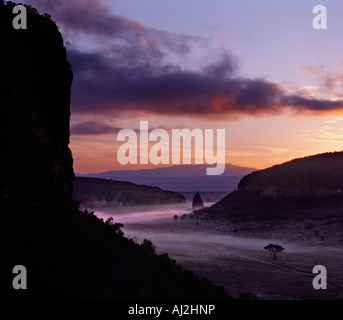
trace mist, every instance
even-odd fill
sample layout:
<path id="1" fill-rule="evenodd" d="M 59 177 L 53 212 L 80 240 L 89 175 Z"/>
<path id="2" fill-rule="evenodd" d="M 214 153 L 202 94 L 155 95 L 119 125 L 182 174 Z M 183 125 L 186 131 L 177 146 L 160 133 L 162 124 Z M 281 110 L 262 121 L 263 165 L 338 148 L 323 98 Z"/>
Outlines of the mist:
<path id="1" fill-rule="evenodd" d="M 312 266 L 322 263 L 331 267 L 330 271 L 335 273 L 343 285 L 343 278 L 340 274 L 339 260 L 343 258 L 341 250 L 333 245 L 323 247 L 323 243 L 309 242 L 291 233 L 297 225 L 267 227 L 265 232 L 256 234 L 246 231 L 242 225 L 235 225 L 227 226 L 217 221 L 212 223 L 190 217 L 193 212 L 190 201 L 182 204 L 172 205 L 96 209 L 94 214 L 105 220 L 109 217 L 113 217 L 115 222 L 124 224 L 123 230 L 126 237 L 133 239 L 136 243 L 142 243 L 144 239 L 150 239 L 155 246 L 158 254 L 166 253 L 184 267 L 206 277 L 216 284 L 224 286 L 228 293 L 237 298 L 247 294 L 260 299 L 302 299 L 308 297 L 308 294 L 320 294 L 312 289 Z M 276 243 L 286 248 L 275 262 L 264 248 L 268 243 Z M 210 206 L 212 202 L 206 202 L 204 206 Z M 303 283 L 303 289 L 296 289 Z M 334 289 L 330 294 L 338 294 Z M 341 289 L 336 284 L 336 290 Z"/>

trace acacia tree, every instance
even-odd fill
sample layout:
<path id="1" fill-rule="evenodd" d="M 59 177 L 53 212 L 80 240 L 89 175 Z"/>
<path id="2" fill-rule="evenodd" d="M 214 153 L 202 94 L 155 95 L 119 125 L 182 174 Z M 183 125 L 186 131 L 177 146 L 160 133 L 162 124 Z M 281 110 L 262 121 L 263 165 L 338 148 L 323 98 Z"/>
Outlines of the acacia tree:
<path id="1" fill-rule="evenodd" d="M 276 260 L 276 256 L 278 253 L 283 251 L 284 249 L 281 245 L 275 244 L 268 244 L 268 245 L 264 247 L 264 249 L 269 251 L 271 253 L 273 260 Z"/>

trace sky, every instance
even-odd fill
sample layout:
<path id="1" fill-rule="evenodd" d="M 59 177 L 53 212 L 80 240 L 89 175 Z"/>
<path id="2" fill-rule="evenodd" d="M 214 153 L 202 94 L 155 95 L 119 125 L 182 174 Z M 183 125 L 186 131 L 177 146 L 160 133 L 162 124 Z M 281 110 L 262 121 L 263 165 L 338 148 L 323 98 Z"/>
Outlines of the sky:
<path id="1" fill-rule="evenodd" d="M 115 170 L 153 168 L 153 165 L 120 166 L 115 156 L 121 144 L 116 141 L 116 135 L 120 129 L 139 129 L 139 120 L 149 120 L 149 129 L 162 128 L 170 132 L 174 128 L 226 129 L 226 161 L 233 164 L 260 169 L 296 158 L 324 152 L 343 150 L 343 44 L 342 40 L 343 20 L 343 2 L 339 0 L 278 0 L 113 0 L 27 0 L 23 2 L 35 6 L 41 13 L 48 12 L 62 32 L 74 75 L 71 104 L 71 148 L 74 160 L 74 171 L 80 173 L 91 173 Z M 327 30 L 314 30 L 312 23 L 314 18 L 313 7 L 319 4 L 327 8 Z"/>

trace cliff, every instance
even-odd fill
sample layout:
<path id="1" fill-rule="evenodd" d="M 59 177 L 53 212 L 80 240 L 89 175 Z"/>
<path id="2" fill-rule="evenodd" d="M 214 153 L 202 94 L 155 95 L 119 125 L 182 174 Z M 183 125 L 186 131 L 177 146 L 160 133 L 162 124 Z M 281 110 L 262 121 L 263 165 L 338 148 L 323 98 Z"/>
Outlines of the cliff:
<path id="1" fill-rule="evenodd" d="M 14 3 L 0 1 L 0 49 L 1 145 L 2 149 L 0 197 L 1 211 L 0 236 L 0 292 L 1 298 L 24 299 L 166 299 L 199 298 L 218 299 L 227 297 L 224 291 L 205 280 L 201 280 L 194 274 L 184 270 L 166 255 L 158 255 L 146 248 L 148 241 L 141 245 L 122 236 L 120 226 L 110 221 L 105 223 L 91 213 L 80 211 L 72 199 L 72 182 L 74 178 L 71 153 L 68 146 L 69 142 L 70 95 L 72 79 L 72 70 L 67 60 L 62 38 L 55 23 L 51 21 L 48 15 L 39 15 L 35 9 L 28 8 L 28 30 L 13 30 L 12 25 Z M 28 290 L 14 290 L 12 283 L 14 276 L 12 271 L 15 265 L 23 265 L 27 268 Z"/>
<path id="2" fill-rule="evenodd" d="M 74 199 L 81 202 L 81 206 L 89 208 L 112 207 L 132 206 L 143 205 L 149 205 L 168 204 L 185 202 L 185 197 L 178 193 L 164 190 L 157 187 L 153 187 L 144 185 L 137 185 L 129 182 L 91 178 L 76 177 L 73 186 L 73 195 Z"/>
<path id="3" fill-rule="evenodd" d="M 339 216 L 343 214 L 343 152 L 335 152 L 321 154 L 293 160 L 283 164 L 277 165 L 267 169 L 254 172 L 244 177 L 240 182 L 237 190 L 228 195 L 208 209 L 199 210 L 198 213 L 208 217 L 229 218 L 243 218 L 249 216 L 259 219 L 272 218 L 286 218 L 290 217 L 303 218 L 310 218 L 328 216 Z"/>
<path id="4" fill-rule="evenodd" d="M 6 5 L 1 2 L 0 36 L 1 42 L 0 58 L 1 66 L 0 78 L 1 106 L 1 146 L 3 155 L 1 159 L 1 195 L 9 201 L 14 200 L 27 201 L 43 209 L 52 202 L 61 206 L 71 204 L 71 196 L 73 173 L 71 152 L 68 147 L 69 139 L 70 96 L 72 80 L 72 74 L 70 66 L 66 59 L 66 51 L 63 45 L 63 39 L 56 26 L 47 16 L 40 16 L 30 8 L 29 30 L 15 30 L 12 26 L 13 15 L 12 10 L 13 6 L 10 2 Z"/>

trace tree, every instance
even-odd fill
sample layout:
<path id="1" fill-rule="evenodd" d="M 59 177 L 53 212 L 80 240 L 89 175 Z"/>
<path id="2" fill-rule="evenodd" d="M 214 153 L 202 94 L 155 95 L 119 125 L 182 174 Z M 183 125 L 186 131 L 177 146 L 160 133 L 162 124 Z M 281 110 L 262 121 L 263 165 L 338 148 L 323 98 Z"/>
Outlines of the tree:
<path id="1" fill-rule="evenodd" d="M 152 256 L 156 254 L 155 248 L 156 250 L 156 248 L 150 240 L 144 239 L 143 244 L 142 242 L 141 246 L 148 255 Z"/>
<path id="2" fill-rule="evenodd" d="M 114 223 L 114 221 L 113 217 L 109 217 L 106 221 L 105 224 L 109 226 L 117 235 L 122 236 L 124 235 L 124 233 L 121 229 L 122 227 L 123 229 L 124 225 L 120 223 Z"/>
<path id="3" fill-rule="evenodd" d="M 264 249 L 269 251 L 271 254 L 273 258 L 273 260 L 276 260 L 276 256 L 278 253 L 283 251 L 284 249 L 281 245 L 275 244 L 270 244 L 266 246 L 265 245 Z"/>

